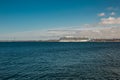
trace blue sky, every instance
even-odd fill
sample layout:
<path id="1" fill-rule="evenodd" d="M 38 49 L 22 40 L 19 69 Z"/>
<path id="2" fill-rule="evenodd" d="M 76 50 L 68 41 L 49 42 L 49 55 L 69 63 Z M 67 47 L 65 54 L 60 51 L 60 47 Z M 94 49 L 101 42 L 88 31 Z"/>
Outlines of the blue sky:
<path id="1" fill-rule="evenodd" d="M 42 30 L 46 30 L 60 28 L 67 28 L 74 26 L 78 26 L 82 27 L 82 25 L 87 24 L 92 24 L 97 23 L 99 22 L 101 17 L 107 17 L 110 15 L 97 16 L 102 13 L 109 14 L 113 12 L 116 14 L 115 17 L 119 17 L 120 12 L 119 7 L 120 9 L 120 1 L 118 0 L 0 0 L 0 34 L 7 34 L 12 33 L 29 31 Z M 111 8 L 111 10 L 108 10 L 108 8 Z"/>

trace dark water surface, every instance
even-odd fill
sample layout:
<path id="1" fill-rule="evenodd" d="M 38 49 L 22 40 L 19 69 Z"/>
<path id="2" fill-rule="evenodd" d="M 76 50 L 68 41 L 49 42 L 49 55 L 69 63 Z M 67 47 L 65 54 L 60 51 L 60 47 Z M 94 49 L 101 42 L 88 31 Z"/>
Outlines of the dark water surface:
<path id="1" fill-rule="evenodd" d="M 56 42 L 52 43 L 29 42 L 3 42 L 5 43 L 0 43 L 0 80 L 120 80 L 120 43 L 54 43 Z"/>

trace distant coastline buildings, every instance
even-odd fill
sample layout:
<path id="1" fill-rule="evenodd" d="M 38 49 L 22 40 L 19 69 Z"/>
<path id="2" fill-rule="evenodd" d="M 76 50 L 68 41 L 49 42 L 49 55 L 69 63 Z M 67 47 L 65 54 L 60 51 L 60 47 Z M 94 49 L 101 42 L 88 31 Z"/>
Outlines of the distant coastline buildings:
<path id="1" fill-rule="evenodd" d="M 83 38 L 70 36 L 64 36 L 66 37 L 61 37 L 59 40 L 59 42 L 87 42 L 91 40 L 92 39 L 87 38 Z"/>
<path id="2" fill-rule="evenodd" d="M 120 42 L 120 38 L 115 38 L 111 39 L 110 37 L 110 39 L 98 38 L 93 38 L 81 37 L 67 36 L 63 37 L 61 37 L 58 39 L 42 40 L 0 40 L 0 42 Z"/>
<path id="3" fill-rule="evenodd" d="M 120 41 L 119 37 L 117 40 L 116 38 L 110 39 L 98 39 L 92 38 L 80 37 L 66 36 L 64 37 L 62 37 L 57 41 L 62 42 L 120 42 Z"/>

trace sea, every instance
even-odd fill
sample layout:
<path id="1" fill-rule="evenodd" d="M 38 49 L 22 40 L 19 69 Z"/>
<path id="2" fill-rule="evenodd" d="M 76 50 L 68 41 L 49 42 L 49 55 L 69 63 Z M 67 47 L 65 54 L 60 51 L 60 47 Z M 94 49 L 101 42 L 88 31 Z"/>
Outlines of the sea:
<path id="1" fill-rule="evenodd" d="M 118 42 L 78 42 L 74 43 L 68 42 L 69 43 L 59 42 L 0 42 L 0 80 L 120 80 L 120 43 Z"/>

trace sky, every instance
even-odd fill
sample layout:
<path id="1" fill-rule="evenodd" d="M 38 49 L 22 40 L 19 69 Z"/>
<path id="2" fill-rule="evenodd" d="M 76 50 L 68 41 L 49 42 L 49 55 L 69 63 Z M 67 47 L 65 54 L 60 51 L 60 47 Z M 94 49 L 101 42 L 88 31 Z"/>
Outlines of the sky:
<path id="1" fill-rule="evenodd" d="M 59 37 L 62 33 L 62 36 L 65 35 L 63 31 L 58 33 L 53 30 L 66 30 L 73 29 L 71 30 L 82 29 L 89 29 L 90 26 L 92 30 L 95 25 L 98 26 L 102 26 L 102 28 L 103 28 L 109 25 L 117 25 L 118 28 L 120 24 L 120 0 L 0 0 L 0 40 L 9 40 L 13 39 L 20 40 L 29 39 L 27 40 L 38 39 L 47 39 L 55 37 Z M 71 32 L 70 31 L 66 33 L 68 34 Z"/>

